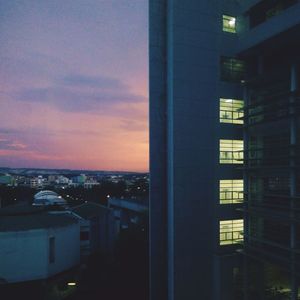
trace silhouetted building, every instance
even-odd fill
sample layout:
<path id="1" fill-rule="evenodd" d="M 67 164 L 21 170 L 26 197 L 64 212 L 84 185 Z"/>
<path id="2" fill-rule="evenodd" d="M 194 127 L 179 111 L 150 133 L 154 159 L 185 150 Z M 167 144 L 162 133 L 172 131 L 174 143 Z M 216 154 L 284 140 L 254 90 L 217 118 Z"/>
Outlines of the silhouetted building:
<path id="1" fill-rule="evenodd" d="M 108 207 L 112 209 L 114 213 L 115 223 L 115 229 L 118 236 L 121 230 L 126 229 L 133 225 L 139 225 L 143 226 L 145 221 L 148 214 L 148 206 L 145 202 L 138 199 L 134 199 L 128 198 L 129 199 L 117 198 L 113 198 L 109 197 L 108 200 Z"/>
<path id="2" fill-rule="evenodd" d="M 80 242 L 81 254 L 82 258 L 86 257 L 98 251 L 107 254 L 112 254 L 116 234 L 114 224 L 114 217 L 112 209 L 106 207 L 92 202 L 88 202 L 72 208 L 71 211 L 73 214 L 79 218 L 80 226 Z"/>

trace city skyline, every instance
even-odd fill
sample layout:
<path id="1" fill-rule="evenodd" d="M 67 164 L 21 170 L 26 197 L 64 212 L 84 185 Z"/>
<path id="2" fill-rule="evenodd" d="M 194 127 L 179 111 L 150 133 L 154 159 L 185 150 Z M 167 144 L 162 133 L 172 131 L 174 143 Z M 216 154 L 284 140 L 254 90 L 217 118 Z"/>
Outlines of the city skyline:
<path id="1" fill-rule="evenodd" d="M 0 105 L 0 167 L 56 168 L 116 170 L 125 171 L 148 171 L 148 81 L 147 0 L 119 1 L 98 1 L 94 0 L 82 1 L 8 1 L 0 0 L 0 58 L 1 62 L 0 81 L 1 100 Z"/>

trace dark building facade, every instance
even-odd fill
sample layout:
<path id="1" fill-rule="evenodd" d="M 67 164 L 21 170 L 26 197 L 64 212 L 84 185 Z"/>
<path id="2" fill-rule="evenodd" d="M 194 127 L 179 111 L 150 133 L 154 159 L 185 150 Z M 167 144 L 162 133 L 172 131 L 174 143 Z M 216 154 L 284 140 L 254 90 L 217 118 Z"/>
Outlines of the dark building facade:
<path id="1" fill-rule="evenodd" d="M 149 0 L 150 90 L 150 299 L 280 299 L 298 299 L 300 234 L 299 201 L 300 180 L 299 175 L 299 106 L 300 2 L 295 0 L 279 1 L 231 1 L 211 0 L 207 1 Z"/>

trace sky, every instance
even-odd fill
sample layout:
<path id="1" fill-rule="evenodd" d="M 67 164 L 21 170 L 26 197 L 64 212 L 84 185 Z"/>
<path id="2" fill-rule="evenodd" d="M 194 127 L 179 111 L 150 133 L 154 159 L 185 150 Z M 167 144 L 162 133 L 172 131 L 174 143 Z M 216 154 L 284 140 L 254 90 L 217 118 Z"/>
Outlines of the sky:
<path id="1" fill-rule="evenodd" d="M 0 167 L 41 168 L 60 168 L 97 170 L 148 171 L 148 25 L 147 0 L 0 0 Z"/>

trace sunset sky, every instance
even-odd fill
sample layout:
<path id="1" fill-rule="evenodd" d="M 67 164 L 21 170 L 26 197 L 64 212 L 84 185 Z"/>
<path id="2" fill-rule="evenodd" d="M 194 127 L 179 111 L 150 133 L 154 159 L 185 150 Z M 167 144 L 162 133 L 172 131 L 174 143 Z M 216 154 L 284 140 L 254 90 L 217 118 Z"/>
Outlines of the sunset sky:
<path id="1" fill-rule="evenodd" d="M 148 75 L 147 30 L 148 32 L 147 0 L 0 0 L 0 167 L 24 167 L 148 171 Z"/>

